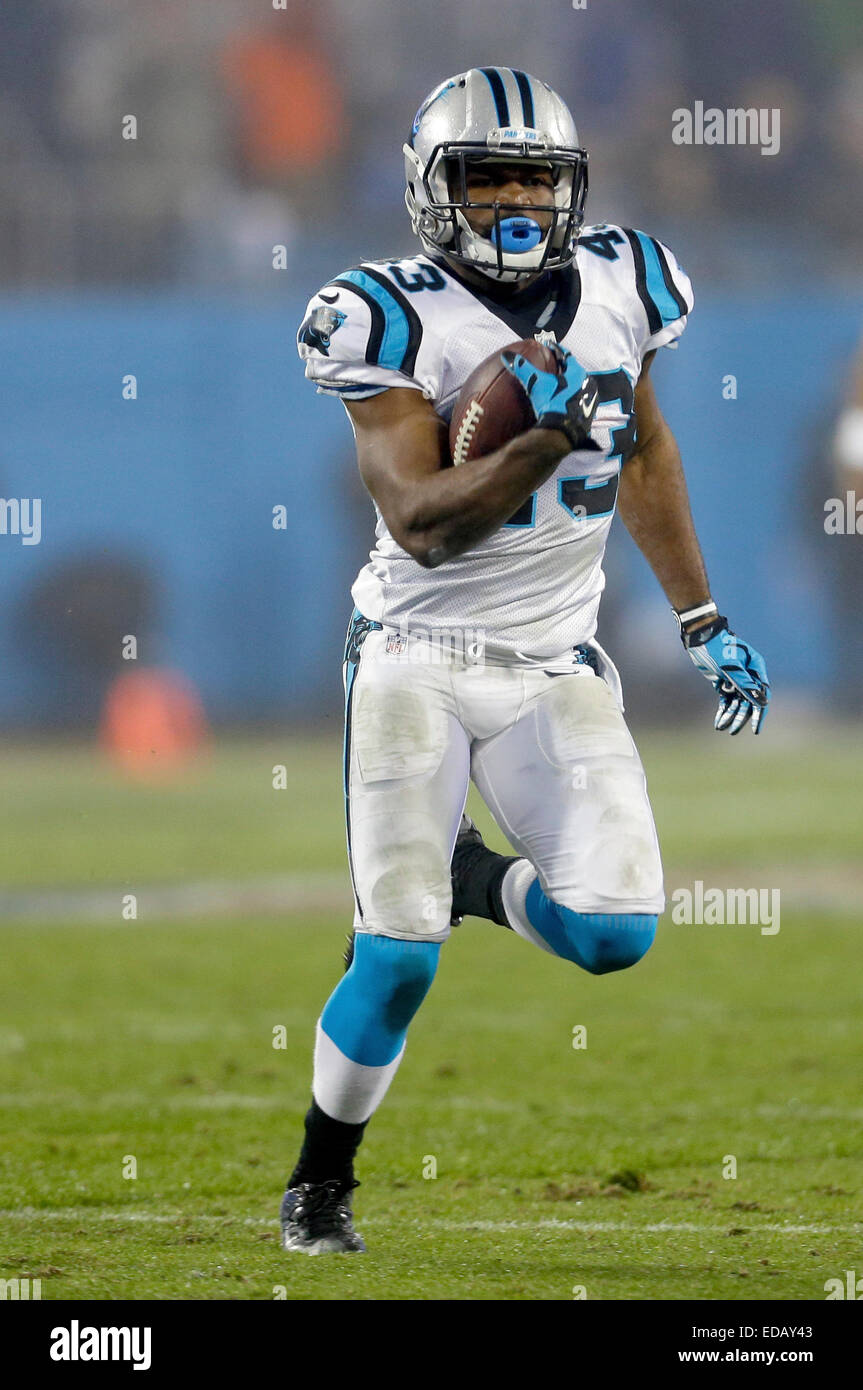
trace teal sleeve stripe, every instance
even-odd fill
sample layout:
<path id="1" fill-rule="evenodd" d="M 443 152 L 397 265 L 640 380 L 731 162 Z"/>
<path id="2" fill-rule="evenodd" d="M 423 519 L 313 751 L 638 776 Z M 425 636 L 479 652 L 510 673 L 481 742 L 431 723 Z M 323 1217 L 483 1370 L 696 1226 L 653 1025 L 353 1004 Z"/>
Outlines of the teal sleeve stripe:
<path id="1" fill-rule="evenodd" d="M 361 292 L 363 298 L 373 300 L 383 313 L 383 329 L 379 344 L 375 344 L 374 359 L 377 366 L 403 371 L 412 337 L 411 326 L 407 312 L 394 293 L 390 292 L 381 282 L 361 269 L 352 269 L 339 276 L 339 282 L 349 282 Z"/>
<path id="2" fill-rule="evenodd" d="M 662 319 L 662 325 L 665 326 L 681 318 L 681 309 L 666 284 L 658 253 L 651 238 L 637 230 L 635 234 L 642 249 L 645 265 L 647 291 Z"/>

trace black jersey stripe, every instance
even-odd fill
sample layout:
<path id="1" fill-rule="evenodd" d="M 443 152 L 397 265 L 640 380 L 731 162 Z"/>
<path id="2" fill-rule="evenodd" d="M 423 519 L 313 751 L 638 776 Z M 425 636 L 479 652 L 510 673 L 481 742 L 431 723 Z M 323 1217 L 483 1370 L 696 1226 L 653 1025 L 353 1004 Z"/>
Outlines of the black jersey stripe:
<path id="1" fill-rule="evenodd" d="M 523 71 L 511 69 L 518 86 L 522 104 L 524 127 L 533 128 L 535 119 L 533 96 L 529 78 Z"/>
<path id="2" fill-rule="evenodd" d="M 637 293 L 646 313 L 650 333 L 654 334 L 660 331 L 664 325 L 661 313 L 648 291 L 645 260 L 643 250 L 636 234 L 631 229 L 623 228 L 631 248 L 634 261 Z"/>
<path id="3" fill-rule="evenodd" d="M 378 283 L 394 300 L 405 314 L 408 326 L 408 340 L 399 370 L 408 375 L 414 375 L 417 356 L 422 336 L 422 325 L 418 315 L 406 297 L 389 276 L 365 264 L 359 267 L 363 272 Z"/>
<path id="4" fill-rule="evenodd" d="M 375 298 L 360 286 L 348 279 L 335 279 L 331 283 L 335 286 L 348 290 L 362 299 L 370 309 L 371 317 L 371 327 L 365 353 L 365 362 L 370 365 L 377 365 L 386 325 L 385 315 L 381 306 Z"/>
<path id="5" fill-rule="evenodd" d="M 556 308 L 549 323 L 543 326 L 554 334 L 561 343 L 571 328 L 580 307 L 582 289 L 581 274 L 574 261 L 565 273 L 559 272 L 567 291 L 558 299 Z"/>
<path id="6" fill-rule="evenodd" d="M 489 82 L 495 102 L 499 126 L 510 126 L 509 110 L 504 81 L 499 71 L 493 67 L 480 69 Z"/>
<path id="7" fill-rule="evenodd" d="M 671 273 L 664 250 L 660 243 L 651 237 L 650 241 L 656 252 L 663 280 L 668 291 L 678 308 L 681 318 L 689 313 L 689 308 L 685 300 L 679 291 Z"/>

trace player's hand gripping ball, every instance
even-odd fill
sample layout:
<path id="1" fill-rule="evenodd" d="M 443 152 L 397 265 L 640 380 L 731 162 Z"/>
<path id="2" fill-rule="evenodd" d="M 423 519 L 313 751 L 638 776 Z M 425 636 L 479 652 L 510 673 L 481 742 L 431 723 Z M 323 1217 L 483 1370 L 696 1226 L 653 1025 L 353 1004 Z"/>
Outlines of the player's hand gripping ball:
<path id="1" fill-rule="evenodd" d="M 554 408 L 556 423 L 552 425 L 543 420 L 548 427 L 563 428 L 557 421 L 563 413 L 564 398 L 578 380 L 583 383 L 586 375 L 569 352 L 556 346 L 552 348 L 533 338 L 513 342 L 503 353 L 494 353 L 477 367 L 463 386 L 454 407 L 450 425 L 450 449 L 455 466 L 487 455 L 538 424 L 537 407 L 539 382 L 551 382 L 548 398 L 559 392 Z M 589 420 L 581 421 L 589 430 Z M 579 447 L 594 447 L 583 442 Z"/>
<path id="2" fill-rule="evenodd" d="M 450 422 L 450 449 L 455 466 L 491 453 L 535 425 L 535 414 L 529 398 L 522 386 L 507 368 L 500 352 L 495 352 L 481 363 L 470 375 L 459 393 Z M 554 370 L 555 360 L 551 349 L 535 339 L 525 339 L 511 344 L 508 351 L 520 354 L 540 367 Z"/>
<path id="3" fill-rule="evenodd" d="M 505 350 L 501 356 L 506 367 L 522 385 L 531 403 L 537 427 L 558 430 L 565 434 L 573 450 L 600 448 L 590 438 L 590 428 L 599 401 L 598 387 L 572 353 L 556 343 L 550 350 L 554 358 L 553 370 L 542 370 L 520 353 Z"/>

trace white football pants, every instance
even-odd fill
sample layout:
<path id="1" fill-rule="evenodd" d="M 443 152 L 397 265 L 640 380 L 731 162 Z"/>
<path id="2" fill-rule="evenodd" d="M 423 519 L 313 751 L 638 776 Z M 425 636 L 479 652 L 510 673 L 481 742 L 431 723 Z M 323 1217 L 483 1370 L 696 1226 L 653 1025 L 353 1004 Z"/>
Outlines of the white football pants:
<path id="1" fill-rule="evenodd" d="M 444 941 L 450 932 L 451 900 L 450 863 L 471 777 L 514 851 L 534 864 L 544 893 L 559 905 L 578 912 L 660 914 L 664 907 L 663 877 L 658 843 L 642 765 L 617 699 L 618 673 L 595 645 L 604 679 L 585 664 L 566 674 L 549 675 L 542 669 L 481 664 L 414 635 L 404 637 L 386 629 L 367 633 L 355 667 L 346 666 L 347 700 L 345 763 L 349 854 L 356 901 L 354 929 L 407 940 Z"/>

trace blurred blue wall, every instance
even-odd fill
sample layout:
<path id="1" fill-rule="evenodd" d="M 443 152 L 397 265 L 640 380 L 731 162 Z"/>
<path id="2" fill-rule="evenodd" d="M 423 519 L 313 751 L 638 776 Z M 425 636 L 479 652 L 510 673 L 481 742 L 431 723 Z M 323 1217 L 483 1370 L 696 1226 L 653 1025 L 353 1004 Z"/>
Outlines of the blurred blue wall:
<path id="1" fill-rule="evenodd" d="M 304 380 L 293 339 L 306 297 L 290 295 L 268 305 L 150 295 L 139 298 L 13 298 L 0 302 L 0 392 L 3 402 L 0 447 L 0 496 L 43 498 L 43 534 L 37 547 L 0 534 L 3 595 L 0 611 L 0 723 L 30 724 L 62 717 L 64 694 L 32 649 L 18 617 L 31 586 L 62 562 L 85 552 L 138 558 L 151 568 L 159 597 L 154 639 L 138 652 L 142 664 L 165 664 L 184 671 L 200 689 L 210 717 L 247 719 L 309 715 L 339 708 L 341 639 L 350 609 L 349 583 L 372 539 L 374 518 L 359 496 L 348 422 L 339 403 L 317 396 Z M 720 605 L 770 658 L 774 682 L 817 686 L 827 670 L 822 632 L 830 591 L 811 542 L 830 483 L 803 475 L 838 400 L 863 317 L 863 307 L 837 290 L 770 299 L 700 298 L 679 352 L 661 354 L 654 371 L 661 402 L 682 446 L 698 528 Z M 626 559 L 627 582 L 661 608 L 667 607 L 642 561 Z M 121 399 L 121 378 L 128 372 L 138 377 L 138 400 Z M 723 400 L 721 379 L 732 372 L 738 380 L 738 400 Z M 272 529 L 272 508 L 287 505 L 289 530 Z"/>

